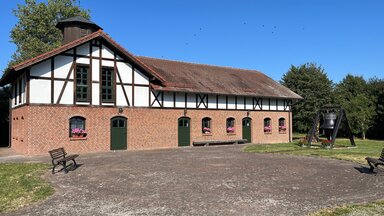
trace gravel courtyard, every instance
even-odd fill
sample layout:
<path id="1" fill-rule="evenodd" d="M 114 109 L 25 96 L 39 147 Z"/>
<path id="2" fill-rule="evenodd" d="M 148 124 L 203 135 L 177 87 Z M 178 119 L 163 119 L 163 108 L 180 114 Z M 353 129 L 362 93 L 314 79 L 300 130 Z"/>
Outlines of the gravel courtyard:
<path id="1" fill-rule="evenodd" d="M 359 172 L 361 165 L 344 161 L 328 159 L 284 155 L 247 153 L 242 151 L 243 145 L 200 147 L 142 151 L 125 151 L 80 155 L 76 161 L 82 166 L 66 174 L 62 172 L 52 175 L 48 170 L 45 177 L 51 181 L 56 190 L 55 194 L 44 201 L 16 211 L 5 214 L 8 215 L 305 215 L 320 209 L 342 204 L 366 202 L 384 198 L 384 176 Z M 12 161 L 35 160 L 50 163 L 49 157 L 30 157 L 26 158 L 10 157 L 0 157 L 0 162 Z"/>

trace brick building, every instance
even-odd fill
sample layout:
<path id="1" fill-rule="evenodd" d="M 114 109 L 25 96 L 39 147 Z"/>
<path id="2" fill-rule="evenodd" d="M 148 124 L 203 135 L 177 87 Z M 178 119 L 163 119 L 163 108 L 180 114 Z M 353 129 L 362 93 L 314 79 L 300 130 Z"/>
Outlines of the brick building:
<path id="1" fill-rule="evenodd" d="M 12 84 L 11 113 L 11 147 L 17 152 L 24 154 L 43 154 L 51 149 L 63 146 L 70 152 L 96 152 L 123 149 L 142 149 L 171 148 L 181 146 L 189 146 L 198 141 L 209 140 L 219 141 L 245 139 L 249 142 L 260 143 L 289 142 L 292 137 L 292 125 L 291 104 L 301 97 L 258 71 L 190 63 L 136 56 L 130 53 L 118 44 L 97 25 L 81 17 L 74 17 L 60 22 L 56 25 L 63 32 L 63 43 L 60 47 L 11 67 L 0 81 L 1 86 Z"/>

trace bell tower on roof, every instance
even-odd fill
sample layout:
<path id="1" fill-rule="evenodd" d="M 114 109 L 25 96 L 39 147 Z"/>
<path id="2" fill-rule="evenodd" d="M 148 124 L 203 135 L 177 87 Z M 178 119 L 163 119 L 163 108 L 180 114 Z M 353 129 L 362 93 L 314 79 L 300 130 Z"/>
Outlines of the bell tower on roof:
<path id="1" fill-rule="evenodd" d="M 93 22 L 84 18 L 80 16 L 76 16 L 63 20 L 59 21 L 56 25 L 57 28 L 61 30 L 63 37 L 62 45 L 63 45 L 80 38 L 97 31 L 102 28 Z"/>

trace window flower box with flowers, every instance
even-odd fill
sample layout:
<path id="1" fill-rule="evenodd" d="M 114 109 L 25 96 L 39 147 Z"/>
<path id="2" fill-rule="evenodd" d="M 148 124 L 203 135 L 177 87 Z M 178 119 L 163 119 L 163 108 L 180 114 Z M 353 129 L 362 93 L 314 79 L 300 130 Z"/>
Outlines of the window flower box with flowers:
<path id="1" fill-rule="evenodd" d="M 85 138 L 87 134 L 86 130 L 85 129 L 77 128 L 73 128 L 71 132 L 71 138 Z"/>
<path id="2" fill-rule="evenodd" d="M 227 133 L 234 134 L 235 132 L 235 128 L 233 127 L 227 127 L 227 131 L 226 129 Z"/>
<path id="3" fill-rule="evenodd" d="M 264 129 L 264 133 L 272 133 L 272 126 L 268 125 L 270 126 L 265 126 Z"/>
<path id="4" fill-rule="evenodd" d="M 204 127 L 202 131 L 203 131 L 203 134 L 211 134 L 211 128 L 207 127 Z"/>
<path id="5" fill-rule="evenodd" d="M 283 125 L 284 126 L 279 126 L 279 133 L 284 133 L 285 135 L 287 128 L 287 127 Z"/>

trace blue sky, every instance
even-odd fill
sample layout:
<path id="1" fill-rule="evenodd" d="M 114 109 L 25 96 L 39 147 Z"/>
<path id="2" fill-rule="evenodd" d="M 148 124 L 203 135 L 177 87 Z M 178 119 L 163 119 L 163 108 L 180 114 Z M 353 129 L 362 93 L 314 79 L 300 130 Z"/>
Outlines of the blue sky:
<path id="1" fill-rule="evenodd" d="M 384 1 L 378 0 L 260 0 L 215 0 L 139 0 L 111 0 L 105 1 L 97 0 L 81 0 L 79 5 L 91 11 L 92 20 L 99 25 L 114 39 L 132 53 L 138 55 L 208 64 L 260 70 L 275 80 L 280 80 L 283 74 L 287 72 L 290 66 L 313 62 L 323 66 L 331 80 L 338 83 L 346 74 L 361 75 L 367 79 L 374 77 L 384 79 Z M 4 69 L 16 47 L 10 42 L 9 33 L 17 21 L 12 12 L 22 0 L 0 0 L 0 27 L 0 71 Z"/>

